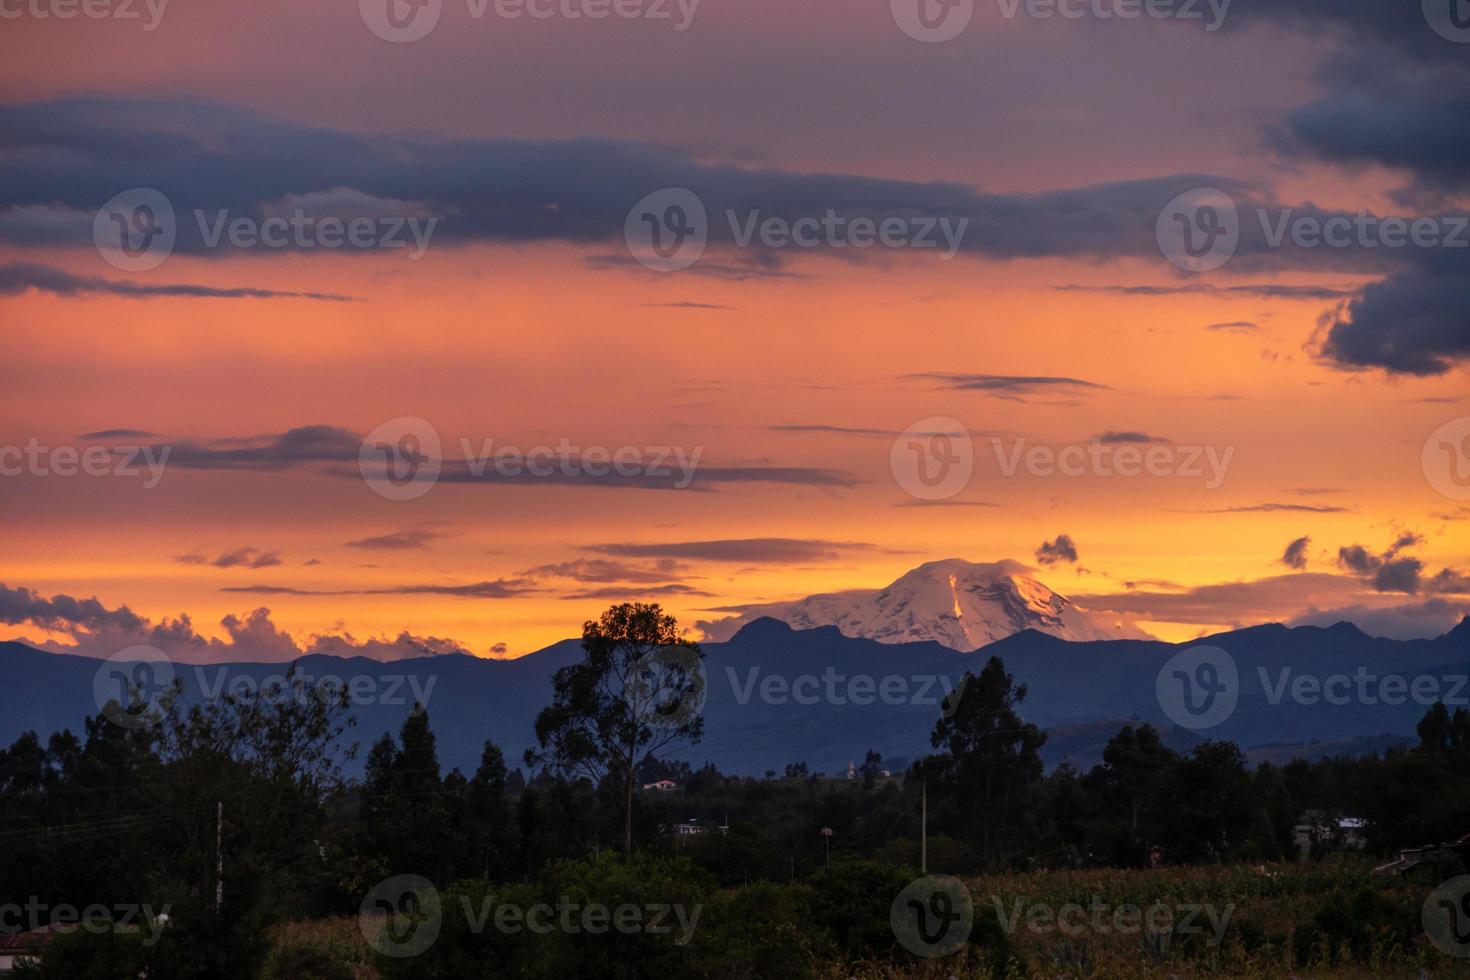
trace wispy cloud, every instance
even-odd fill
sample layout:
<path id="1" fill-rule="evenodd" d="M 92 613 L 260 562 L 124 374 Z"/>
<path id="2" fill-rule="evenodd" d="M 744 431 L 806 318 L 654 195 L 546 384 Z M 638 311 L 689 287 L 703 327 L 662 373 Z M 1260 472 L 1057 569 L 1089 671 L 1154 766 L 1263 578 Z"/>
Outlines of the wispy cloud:
<path id="1" fill-rule="evenodd" d="M 621 543 L 593 545 L 588 551 L 620 557 L 645 558 L 653 557 L 720 562 L 735 562 L 757 564 L 786 564 L 831 561 L 850 553 L 875 550 L 872 544 L 813 539 L 770 538 L 754 538 L 662 543 L 657 544 Z"/>
<path id="2" fill-rule="evenodd" d="M 80 276 L 52 266 L 29 263 L 11 263 L 0 267 L 0 295 L 19 295 L 30 289 L 68 298 L 92 295 L 110 295 L 135 299 L 163 297 L 214 298 L 292 298 L 334 302 L 354 302 L 356 297 L 326 293 L 285 291 L 245 287 L 220 288 L 191 284 L 148 284 L 90 276 Z"/>
<path id="3" fill-rule="evenodd" d="M 221 554 L 212 559 L 196 554 L 188 554 L 175 557 L 177 563 L 192 565 L 206 565 L 223 569 L 239 567 L 254 569 L 278 566 L 283 564 L 278 551 L 264 551 L 251 547 L 242 547 Z"/>
<path id="4" fill-rule="evenodd" d="M 424 528 L 405 529 L 346 542 L 347 547 L 365 550 L 399 551 L 408 550 L 427 550 L 431 542 L 446 537 L 444 533 Z"/>

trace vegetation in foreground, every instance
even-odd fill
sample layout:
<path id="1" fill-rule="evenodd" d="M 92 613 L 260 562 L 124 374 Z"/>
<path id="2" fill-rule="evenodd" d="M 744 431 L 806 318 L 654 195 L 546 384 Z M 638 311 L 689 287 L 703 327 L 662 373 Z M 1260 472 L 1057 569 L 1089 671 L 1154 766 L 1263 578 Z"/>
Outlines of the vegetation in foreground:
<path id="1" fill-rule="evenodd" d="M 146 725 L 114 704 L 87 724 L 85 735 L 25 736 L 0 754 L 0 813 L 13 822 L 0 875 L 0 900 L 117 908 L 144 903 L 169 915 L 167 928 L 79 930 L 61 937 L 21 978 L 193 978 L 497 977 L 1270 976 L 1466 976 L 1466 965 L 1430 945 L 1420 918 L 1430 890 L 1467 870 L 1458 858 L 1426 864 L 1404 879 L 1370 876 L 1371 856 L 1463 835 L 1470 808 L 1470 713 L 1434 706 L 1420 726 L 1420 745 L 1380 756 L 1249 768 L 1235 745 L 1207 741 L 1179 754 L 1148 726 L 1120 730 L 1094 770 L 1043 772 L 1038 752 L 1046 736 L 1019 714 L 1026 693 L 993 657 L 933 727 L 935 753 L 884 779 L 880 752 L 870 749 L 857 781 L 819 781 L 792 762 L 784 780 L 736 778 L 661 760 L 654 753 L 672 739 L 698 740 L 699 720 L 676 710 L 697 681 L 698 647 L 679 644 L 678 659 L 649 672 L 646 658 L 678 632 L 657 607 L 617 607 L 586 627 L 587 660 L 557 675 L 529 780 L 487 742 L 475 774 L 441 773 L 428 713 L 415 709 L 399 733 L 372 746 L 361 781 L 343 778 L 351 720 L 345 693 L 295 683 L 188 707 L 170 699 Z M 928 800 L 929 867 L 962 876 L 974 913 L 967 946 L 931 963 L 900 939 L 890 918 L 896 897 L 917 877 L 920 798 Z M 493 912 L 565 905 L 678 909 L 683 929 L 500 928 Z M 1347 811 L 1366 817 L 1365 855 L 1350 858 L 1331 829 Z M 1308 864 L 1294 863 L 1293 827 L 1306 817 L 1324 827 Z M 730 828 L 676 841 L 671 826 L 694 815 Z M 682 784 L 675 794 L 629 790 L 663 775 Z M 1094 918 L 1094 907 L 1137 907 L 1140 919 Z M 620 696 L 615 684 L 634 678 L 637 697 Z"/>

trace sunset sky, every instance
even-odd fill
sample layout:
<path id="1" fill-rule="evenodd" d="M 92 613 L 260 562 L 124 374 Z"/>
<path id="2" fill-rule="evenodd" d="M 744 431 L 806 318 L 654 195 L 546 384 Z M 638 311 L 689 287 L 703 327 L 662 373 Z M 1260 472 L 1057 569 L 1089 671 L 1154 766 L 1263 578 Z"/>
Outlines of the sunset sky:
<path id="1" fill-rule="evenodd" d="M 0 477 L 0 636 L 101 656 L 141 643 L 187 658 L 288 659 L 307 649 L 395 658 L 427 649 L 516 657 L 570 636 L 612 601 L 659 600 L 690 628 L 752 604 L 884 583 L 929 559 L 1020 560 L 1057 591 L 1174 642 L 1240 624 L 1350 620 L 1384 636 L 1438 636 L 1470 611 L 1470 424 L 1465 365 L 1470 356 L 1470 44 L 1412 1 L 1235 0 L 1218 31 L 1205 19 L 1036 18 L 985 0 L 953 40 L 923 44 L 899 27 L 901 0 L 707 0 L 669 19 L 505 18 L 448 0 L 427 37 L 399 44 L 373 33 L 373 1 L 314 3 L 168 3 L 157 20 L 37 17 L 27 6 L 0 33 L 0 448 L 169 450 L 161 475 L 44 475 L 26 463 Z M 820 218 L 829 208 L 846 217 L 967 220 L 957 255 L 938 249 L 741 246 L 724 214 Z M 425 248 L 315 248 L 209 245 L 194 211 L 252 219 L 292 213 L 435 223 Z M 698 463 L 687 487 L 659 478 L 475 477 L 461 449 L 492 446 L 668 449 Z M 648 270 L 624 237 L 634 205 L 667 188 L 688 188 L 708 207 L 708 248 L 687 269 Z M 1239 247 L 1221 267 L 1192 273 L 1172 265 L 1159 238 L 1172 200 L 1197 188 L 1221 188 L 1239 208 Z M 400 418 L 420 419 L 442 441 L 444 472 L 414 500 L 388 499 L 358 465 L 364 436 Z M 156 268 L 122 269 L 94 241 L 99 208 L 137 187 L 157 190 L 175 210 L 178 242 Z M 1257 214 L 1431 218 L 1447 237 L 1436 245 L 1275 246 Z M 1201 459 L 1202 475 L 1008 474 L 997 452 L 1088 445 Z M 926 502 L 893 459 L 900 432 L 931 440 L 934 418 L 959 421 L 973 445 L 974 475 L 953 496 Z M 1065 534 L 1076 556 L 1039 548 Z M 1205 450 L 1229 465 L 1213 482 Z"/>

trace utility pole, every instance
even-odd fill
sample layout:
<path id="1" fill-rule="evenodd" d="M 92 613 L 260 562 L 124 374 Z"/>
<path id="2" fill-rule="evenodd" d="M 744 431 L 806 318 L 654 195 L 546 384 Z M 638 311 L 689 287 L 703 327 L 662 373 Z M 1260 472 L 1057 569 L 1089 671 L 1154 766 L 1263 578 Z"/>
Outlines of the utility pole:
<path id="1" fill-rule="evenodd" d="M 824 839 L 825 849 L 825 861 L 826 867 L 830 868 L 830 841 L 833 834 L 832 828 L 828 827 L 823 827 L 820 832 Z"/>
<path id="2" fill-rule="evenodd" d="M 921 781 L 921 874 L 927 874 L 927 778 Z"/>
<path id="3" fill-rule="evenodd" d="M 216 846 L 217 866 L 216 909 L 217 916 L 221 911 L 223 899 L 223 867 L 224 869 L 222 842 L 223 814 L 223 801 L 217 801 L 217 808 Z"/>

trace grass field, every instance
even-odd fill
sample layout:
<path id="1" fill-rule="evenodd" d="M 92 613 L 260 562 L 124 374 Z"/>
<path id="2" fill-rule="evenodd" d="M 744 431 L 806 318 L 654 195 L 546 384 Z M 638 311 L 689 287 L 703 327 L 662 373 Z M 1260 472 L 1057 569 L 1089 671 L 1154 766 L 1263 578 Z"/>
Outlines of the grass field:
<path id="1" fill-rule="evenodd" d="M 1054 871 L 966 878 L 976 916 L 998 918 L 1010 941 L 1009 977 L 1126 979 L 1175 977 L 1316 978 L 1470 978 L 1470 959 L 1457 959 L 1433 947 L 1419 925 L 1425 898 L 1437 882 L 1460 872 L 1459 868 L 1429 869 L 1417 877 L 1389 878 L 1372 875 L 1368 861 L 1135 870 Z M 275 934 L 276 964 L 267 977 L 378 979 L 374 955 L 353 917 L 281 925 Z M 957 954 L 931 961 L 899 952 L 891 961 L 812 962 L 813 975 L 823 979 L 990 977 L 990 952 L 973 944 Z M 314 973 L 312 963 L 332 964 L 333 972 Z M 496 976 L 488 964 L 484 976 Z"/>

